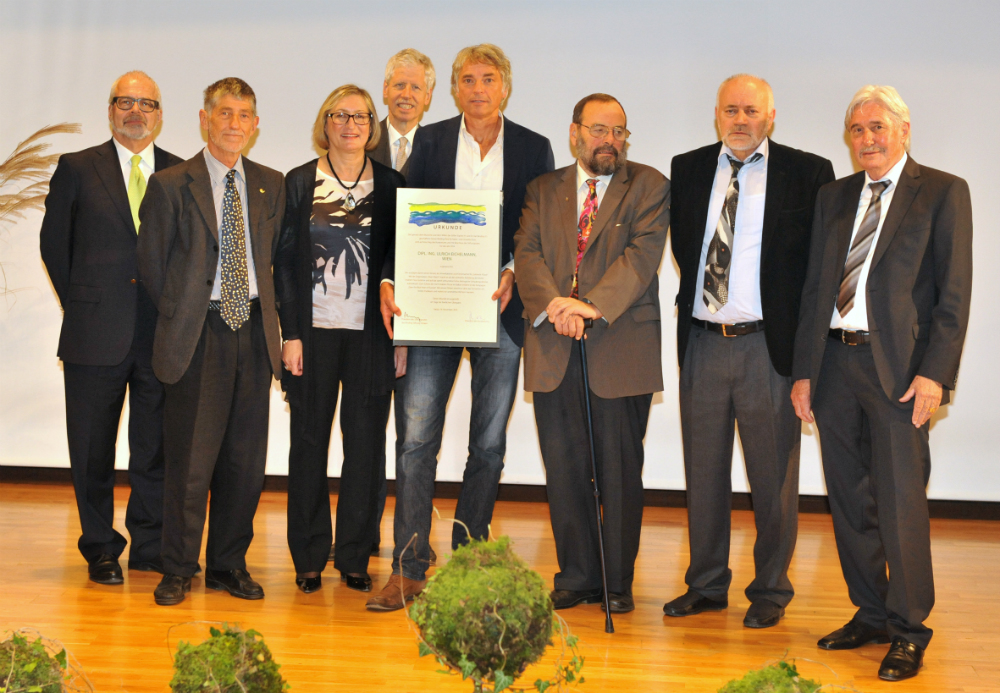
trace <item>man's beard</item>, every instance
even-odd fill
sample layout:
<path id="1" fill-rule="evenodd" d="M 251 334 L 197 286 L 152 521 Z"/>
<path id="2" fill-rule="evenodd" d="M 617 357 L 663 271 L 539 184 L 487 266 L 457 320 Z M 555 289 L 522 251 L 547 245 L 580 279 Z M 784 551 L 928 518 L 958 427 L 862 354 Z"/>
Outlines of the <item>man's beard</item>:
<path id="1" fill-rule="evenodd" d="M 726 145 L 734 152 L 741 151 L 753 151 L 757 149 L 763 141 L 766 136 L 766 134 L 757 139 L 755 133 L 749 130 L 734 130 L 727 133 L 723 140 Z M 747 135 L 750 139 L 745 147 L 738 142 L 736 147 L 730 140 L 732 133 L 738 133 Z"/>
<path id="2" fill-rule="evenodd" d="M 112 120 L 112 130 L 117 134 L 128 139 L 135 140 L 141 140 L 147 138 L 151 133 L 145 121 L 137 120 L 128 123 L 123 123 L 120 127 Z"/>
<path id="3" fill-rule="evenodd" d="M 627 144 L 619 151 L 611 144 L 602 145 L 588 155 L 585 144 L 579 140 L 577 147 L 577 155 L 587 170 L 599 176 L 615 174 L 627 162 Z M 598 158 L 598 154 L 611 153 L 616 156 L 610 160 Z"/>

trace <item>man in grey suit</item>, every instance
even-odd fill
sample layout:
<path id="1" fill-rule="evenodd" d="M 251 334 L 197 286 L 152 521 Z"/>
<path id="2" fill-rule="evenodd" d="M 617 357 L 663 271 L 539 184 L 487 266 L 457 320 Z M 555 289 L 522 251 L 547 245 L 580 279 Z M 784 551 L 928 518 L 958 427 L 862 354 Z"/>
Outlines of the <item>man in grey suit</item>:
<path id="1" fill-rule="evenodd" d="M 372 159 L 392 168 L 406 176 L 415 133 L 420 120 L 430 104 L 436 80 L 433 64 L 427 56 L 413 48 L 406 48 L 391 57 L 387 63 L 383 88 L 383 98 L 388 108 L 388 114 L 381 124 L 386 136 L 382 138 L 370 155 Z"/>
<path id="2" fill-rule="evenodd" d="M 858 610 L 848 624 L 819 640 L 818 647 L 831 650 L 852 649 L 871 643 L 892 643 L 879 668 L 879 678 L 894 681 L 916 676 L 933 632 L 923 624 L 934 602 L 926 485 L 930 474 L 929 420 L 955 386 L 969 315 L 972 268 L 972 218 L 969 188 L 964 179 L 917 164 L 909 155 L 910 119 L 908 108 L 893 87 L 867 85 L 855 94 L 844 118 L 855 157 L 862 171 L 823 187 L 817 199 L 809 264 L 794 352 L 792 400 L 798 417 L 809 423 L 816 419 L 837 546 L 850 597 Z"/>
<path id="3" fill-rule="evenodd" d="M 211 494 L 205 585 L 244 599 L 262 599 L 264 590 L 247 573 L 245 555 L 253 536 L 253 520 L 264 480 L 271 374 L 280 374 L 280 340 L 271 270 L 284 208 L 285 189 L 282 174 L 245 159 L 241 153 L 257 128 L 256 101 L 252 88 L 239 78 L 224 78 L 206 88 L 200 122 L 207 135 L 207 147 L 191 159 L 151 178 L 140 212 L 141 228 L 138 250 L 140 276 L 159 312 L 151 360 L 155 374 L 165 385 L 164 429 L 165 479 L 162 555 L 164 575 L 154 594 L 157 604 L 170 605 L 182 602 L 198 567 L 209 490 Z"/>

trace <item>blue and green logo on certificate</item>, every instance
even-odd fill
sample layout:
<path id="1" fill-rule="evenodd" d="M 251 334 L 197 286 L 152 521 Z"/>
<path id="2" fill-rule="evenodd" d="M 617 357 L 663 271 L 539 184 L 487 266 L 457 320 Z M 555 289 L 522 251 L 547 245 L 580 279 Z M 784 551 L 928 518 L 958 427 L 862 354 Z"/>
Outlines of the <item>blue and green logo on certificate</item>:
<path id="1" fill-rule="evenodd" d="M 426 203 L 409 203 L 409 223 L 420 227 L 435 224 L 473 224 L 479 226 L 486 226 L 486 206 L 482 205 Z"/>

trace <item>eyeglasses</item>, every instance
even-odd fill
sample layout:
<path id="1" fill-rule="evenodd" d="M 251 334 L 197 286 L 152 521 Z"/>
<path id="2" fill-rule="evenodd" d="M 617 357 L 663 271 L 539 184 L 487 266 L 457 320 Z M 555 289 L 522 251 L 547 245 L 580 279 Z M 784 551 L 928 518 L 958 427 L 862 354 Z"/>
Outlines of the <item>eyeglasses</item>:
<path id="1" fill-rule="evenodd" d="M 347 112 L 337 111 L 339 112 L 328 113 L 326 117 L 330 119 L 338 125 L 346 125 L 349 120 L 353 118 L 357 126 L 367 126 L 373 117 L 371 113 L 361 112 L 352 114 Z"/>
<path id="2" fill-rule="evenodd" d="M 150 113 L 159 109 L 159 102 L 151 99 L 138 99 L 126 96 L 112 97 L 110 102 L 116 105 L 119 110 L 126 111 L 131 110 L 134 104 L 138 103 L 141 112 Z"/>
<path id="3" fill-rule="evenodd" d="M 587 128 L 592 137 L 599 139 L 606 137 L 609 131 L 612 132 L 614 139 L 620 141 L 624 141 L 630 136 L 630 131 L 625 128 L 620 126 L 616 126 L 612 128 L 602 124 L 597 124 L 590 126 L 580 124 L 580 127 Z"/>

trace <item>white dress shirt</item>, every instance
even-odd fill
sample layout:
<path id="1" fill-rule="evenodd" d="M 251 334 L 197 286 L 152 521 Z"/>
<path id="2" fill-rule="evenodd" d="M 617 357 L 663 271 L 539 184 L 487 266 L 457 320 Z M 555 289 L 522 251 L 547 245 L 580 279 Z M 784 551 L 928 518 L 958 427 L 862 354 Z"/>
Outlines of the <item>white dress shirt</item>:
<path id="1" fill-rule="evenodd" d="M 705 321 L 726 324 L 736 324 L 763 320 L 760 292 L 760 258 L 766 190 L 769 149 L 769 141 L 766 137 L 755 151 L 747 157 L 747 162 L 758 151 L 763 157 L 755 162 L 745 164 L 738 173 L 739 194 L 729 272 L 727 303 L 713 315 L 703 300 L 703 290 L 698 291 L 693 312 L 693 317 Z M 709 205 L 699 267 L 700 277 L 704 276 L 709 247 L 714 236 L 721 215 L 732 173 L 729 156 L 736 158 L 729 147 L 723 143 L 720 153 Z M 703 279 L 697 286 L 703 287 Z"/>
<path id="2" fill-rule="evenodd" d="M 414 136 L 419 124 L 414 127 L 406 134 L 400 134 L 393 126 L 388 118 L 386 119 L 387 127 L 387 136 L 389 140 L 391 163 L 393 169 L 397 169 L 396 162 L 398 158 L 400 142 L 400 138 L 404 138 L 406 143 L 406 152 L 408 157 L 412 153 L 413 141 Z"/>
<path id="3" fill-rule="evenodd" d="M 608 175 L 596 176 L 587 173 L 578 161 L 577 168 L 577 221 L 582 213 L 584 203 L 589 193 L 589 187 L 586 180 L 593 179 L 597 180 L 596 189 L 599 208 L 607 189 L 613 174 Z"/>
<path id="4" fill-rule="evenodd" d="M 888 182 L 888 186 L 881 195 L 880 218 L 871 242 L 868 253 L 859 275 L 853 307 L 842 317 L 835 305 L 830 324 L 831 329 L 843 329 L 853 331 L 869 331 L 867 309 L 866 286 L 874 251 L 877 246 L 881 231 L 900 177 L 908 157 L 905 153 L 900 161 L 890 169 L 886 175 L 878 181 L 872 180 L 866 171 L 864 187 L 860 196 L 856 217 L 848 249 L 852 246 L 871 201 L 872 195 L 870 184 L 881 181 Z M 842 264 L 846 264 L 846 253 Z"/>
<path id="5" fill-rule="evenodd" d="M 144 149 L 138 153 L 141 158 L 138 166 L 146 182 L 155 171 L 155 162 L 154 145 L 152 142 Z M 125 184 L 127 191 L 131 172 L 131 158 L 136 154 L 123 146 L 117 139 L 113 139 L 114 144 L 119 158 Z"/>
<path id="6" fill-rule="evenodd" d="M 222 263 L 221 243 L 223 216 L 224 198 L 229 168 L 213 156 L 206 147 L 203 151 L 211 181 L 214 204 L 217 218 L 220 249 L 218 257 L 217 268 L 210 299 L 214 301 L 221 300 Z M 233 169 L 236 173 L 234 182 L 241 201 L 244 225 L 249 294 L 250 299 L 258 297 L 258 289 L 252 250 L 249 219 L 247 190 L 242 155 L 240 155 Z"/>

